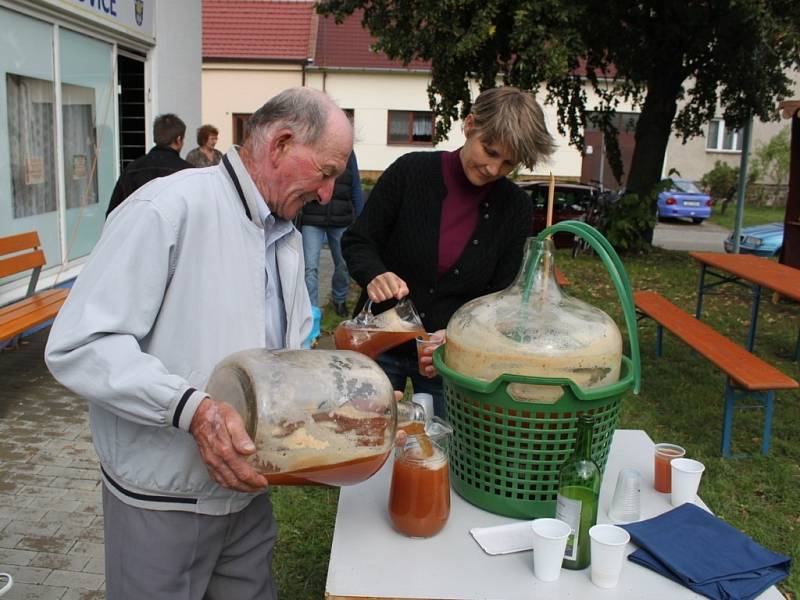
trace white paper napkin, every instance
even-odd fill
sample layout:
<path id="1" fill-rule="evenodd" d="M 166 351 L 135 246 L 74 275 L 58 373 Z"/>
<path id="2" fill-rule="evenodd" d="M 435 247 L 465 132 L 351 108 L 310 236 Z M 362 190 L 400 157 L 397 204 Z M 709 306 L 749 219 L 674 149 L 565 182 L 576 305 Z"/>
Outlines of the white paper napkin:
<path id="1" fill-rule="evenodd" d="M 532 550 L 533 544 L 533 534 L 531 528 L 531 521 L 523 521 L 492 527 L 479 527 L 470 529 L 470 534 L 488 555 L 497 555 Z"/>

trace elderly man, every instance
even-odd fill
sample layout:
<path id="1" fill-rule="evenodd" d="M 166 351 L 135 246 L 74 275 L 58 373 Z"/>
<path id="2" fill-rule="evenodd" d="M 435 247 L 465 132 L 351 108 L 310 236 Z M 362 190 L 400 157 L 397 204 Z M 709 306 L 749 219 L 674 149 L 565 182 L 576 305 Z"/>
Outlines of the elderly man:
<path id="1" fill-rule="evenodd" d="M 244 460 L 256 450 L 233 408 L 208 396 L 202 389 L 216 362 L 232 352 L 254 347 L 298 348 L 311 330 L 310 304 L 305 286 L 301 236 L 290 221 L 307 202 L 317 199 L 326 203 L 352 149 L 352 128 L 345 114 L 323 93 L 304 88 L 287 90 L 270 100 L 250 118 L 247 143 L 228 152 L 217 169 L 185 170 L 142 187 L 110 215 L 103 234 L 52 328 L 46 351 L 47 366 L 60 382 L 89 401 L 92 434 L 102 469 L 107 593 L 109 599 L 256 599 L 277 597 L 270 567 L 276 531 L 266 480 Z"/>

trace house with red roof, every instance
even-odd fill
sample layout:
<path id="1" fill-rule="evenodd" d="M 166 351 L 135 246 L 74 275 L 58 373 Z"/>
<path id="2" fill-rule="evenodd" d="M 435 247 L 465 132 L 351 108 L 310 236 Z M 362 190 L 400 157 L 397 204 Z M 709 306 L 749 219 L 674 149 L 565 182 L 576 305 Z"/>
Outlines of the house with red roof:
<path id="1" fill-rule="evenodd" d="M 316 15 L 313 2 L 291 0 L 203 0 L 203 120 L 216 126 L 220 132 L 218 147 L 224 151 L 229 145 L 241 142 L 245 120 L 271 96 L 288 87 L 309 86 L 325 91 L 352 116 L 355 134 L 355 151 L 364 177 L 375 177 L 398 157 L 413 150 L 458 148 L 464 141 L 459 122 L 454 124 L 447 139 L 433 144 L 434 119 L 428 103 L 427 87 L 431 76 L 429 62 L 417 61 L 404 65 L 373 49 L 376 40 L 361 24 L 361 11 L 356 12 L 338 25 L 334 19 Z M 562 180 L 592 179 L 595 168 L 591 165 L 603 159 L 602 152 L 590 152 L 585 156 L 568 145 L 568 139 L 556 132 L 556 107 L 545 105 L 545 115 L 558 145 L 557 153 L 534 173 L 523 172 L 522 176 L 546 176 L 550 170 Z"/>
<path id="2" fill-rule="evenodd" d="M 375 177 L 401 155 L 414 150 L 458 148 L 464 141 L 459 122 L 454 124 L 447 139 L 434 145 L 432 137 L 434 123 L 426 91 L 430 80 L 430 63 L 418 61 L 405 65 L 373 50 L 376 39 L 362 26 L 360 11 L 338 24 L 332 19 L 316 15 L 313 2 L 290 0 L 203 0 L 203 121 L 214 124 L 220 130 L 219 149 L 242 141 L 243 125 L 250 114 L 277 92 L 292 86 L 309 86 L 326 91 L 354 119 L 355 149 L 364 177 Z M 534 173 L 522 172 L 523 177 L 542 177 L 551 171 L 560 180 L 589 182 L 602 180 L 607 187 L 617 187 L 605 155 L 602 133 L 590 126 L 585 133 L 586 151 L 581 155 L 556 129 L 556 107 L 544 104 L 545 116 L 558 145 L 557 153 Z M 709 123 L 706 136 L 690 140 L 686 146 L 676 137 L 671 138 L 665 159 L 664 174 L 675 166 L 683 177 L 697 180 L 719 160 L 738 164 L 741 152 L 741 132 L 733 131 L 719 118 Z M 618 106 L 618 125 L 624 164 L 629 164 L 634 145 L 633 130 L 639 112 L 634 106 Z M 776 134 L 776 128 L 757 124 L 753 134 L 756 144 Z M 587 83 L 587 97 L 596 97 Z"/>
<path id="3" fill-rule="evenodd" d="M 273 95 L 291 86 L 309 86 L 326 91 L 354 119 L 355 149 L 364 178 L 376 176 L 401 155 L 414 150 L 458 148 L 464 141 L 459 122 L 453 125 L 448 139 L 434 145 L 432 138 L 434 122 L 428 102 L 427 87 L 430 80 L 430 64 L 420 61 L 405 65 L 373 50 L 375 39 L 361 25 L 361 14 L 357 12 L 340 24 L 315 14 L 312 2 L 260 0 L 203 0 L 203 120 L 216 126 L 220 131 L 218 147 L 224 151 L 230 144 L 242 142 L 245 119 Z M 565 138 L 559 140 L 559 155 L 537 175 L 546 175 L 551 168 L 560 178 L 578 180 L 581 169 L 581 154 L 569 147 Z M 555 133 L 555 109 L 545 106 L 552 129 Z"/>
<path id="4" fill-rule="evenodd" d="M 353 117 L 355 140 L 354 146 L 361 170 L 367 174 L 377 174 L 400 156 L 410 151 L 433 149 L 434 118 L 428 102 L 427 89 L 430 79 L 430 63 L 419 61 L 406 65 L 372 49 L 376 40 L 361 24 L 361 11 L 357 11 L 339 25 L 332 18 L 318 17 L 314 59 L 307 67 L 306 84 L 325 91 Z M 439 149 L 456 149 L 465 140 L 457 124 L 452 129 L 448 139 L 435 145 Z"/>
<path id="5" fill-rule="evenodd" d="M 202 105 L 203 122 L 215 125 L 220 131 L 218 148 L 224 152 L 231 143 L 239 143 L 242 139 L 244 123 L 249 116 L 268 99 L 286 88 L 305 85 L 305 69 L 313 59 L 317 19 L 312 2 L 296 1 L 226 0 L 203 0 L 202 81 Z"/>

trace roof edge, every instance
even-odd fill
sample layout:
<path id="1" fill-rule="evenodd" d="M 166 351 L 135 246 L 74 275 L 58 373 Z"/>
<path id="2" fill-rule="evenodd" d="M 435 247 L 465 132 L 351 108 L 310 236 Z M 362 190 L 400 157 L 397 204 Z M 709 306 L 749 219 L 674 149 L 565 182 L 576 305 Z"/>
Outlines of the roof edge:
<path id="1" fill-rule="evenodd" d="M 202 56 L 202 62 L 211 62 L 215 63 L 219 62 L 244 63 L 260 63 L 269 62 L 287 64 L 291 64 L 306 65 L 309 59 L 307 58 L 296 58 L 274 57 L 265 56 L 251 57 L 235 57 L 213 56 Z"/>
<path id="2" fill-rule="evenodd" d="M 427 67 L 415 68 L 391 67 L 361 67 L 339 66 L 323 66 L 310 64 L 306 67 L 306 71 L 313 72 L 333 71 L 340 72 L 364 72 L 387 73 L 406 73 L 410 74 L 427 73 L 431 73 L 431 68 Z"/>

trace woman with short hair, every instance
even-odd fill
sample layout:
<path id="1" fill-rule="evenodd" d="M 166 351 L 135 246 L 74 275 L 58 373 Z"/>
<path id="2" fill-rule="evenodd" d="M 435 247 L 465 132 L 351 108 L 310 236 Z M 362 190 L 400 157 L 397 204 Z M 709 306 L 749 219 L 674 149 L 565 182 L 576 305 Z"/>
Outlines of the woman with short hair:
<path id="1" fill-rule="evenodd" d="M 526 238 L 532 234 L 533 207 L 531 198 L 506 177 L 520 164 L 531 168 L 554 152 L 555 144 L 546 127 L 542 109 L 531 94 L 509 86 L 485 90 L 477 98 L 463 124 L 466 141 L 462 147 L 452 152 L 412 152 L 397 159 L 379 178 L 361 215 L 343 235 L 342 248 L 349 272 L 363 289 L 356 310 L 360 309 L 368 298 L 377 304 L 372 309 L 377 313 L 390 308 L 397 299 L 411 297 L 427 331 L 442 334 L 454 312 L 468 300 L 509 287 L 520 266 Z M 424 358 L 426 377 L 419 374 L 415 344 L 411 342 L 385 352 L 377 359 L 396 389 L 405 390 L 406 378 L 410 377 L 415 391 L 433 394 L 436 415 L 445 416 L 441 377 L 434 370 L 431 357 Z"/>
<path id="2" fill-rule="evenodd" d="M 197 129 L 197 141 L 198 147 L 189 152 L 185 159 L 195 167 L 207 167 L 216 165 L 222 160 L 222 153 L 215 149 L 219 133 L 217 129 L 213 125 L 207 124 Z"/>

